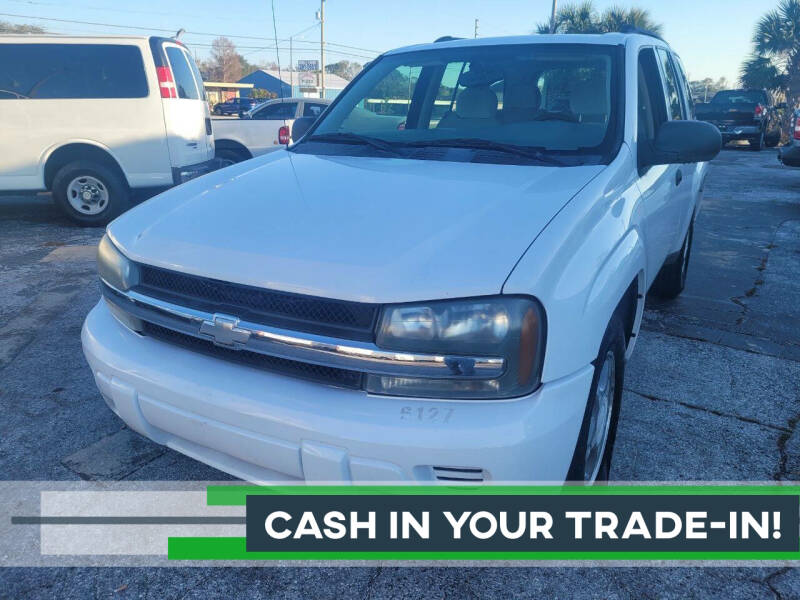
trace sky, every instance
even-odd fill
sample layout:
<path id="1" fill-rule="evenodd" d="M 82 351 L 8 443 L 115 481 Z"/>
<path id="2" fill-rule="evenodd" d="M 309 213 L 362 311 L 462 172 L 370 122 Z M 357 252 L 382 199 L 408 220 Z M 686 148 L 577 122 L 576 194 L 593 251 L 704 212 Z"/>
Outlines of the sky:
<path id="1" fill-rule="evenodd" d="M 214 36 L 228 35 L 249 62 L 275 61 L 276 56 L 273 28 L 272 7 L 274 3 L 279 53 L 282 65 L 289 63 L 288 38 L 293 37 L 294 60 L 319 58 L 319 30 L 315 18 L 321 0 L 249 0 L 244 2 L 214 0 L 0 0 L 0 19 L 14 23 L 38 24 L 51 32 L 73 34 L 95 34 L 172 35 L 180 28 L 187 30 L 182 39 L 199 58 L 207 57 Z M 475 19 L 479 19 L 478 32 L 479 37 L 527 34 L 533 31 L 536 25 L 549 19 L 552 0 L 397 0 L 391 1 L 325 0 L 326 63 L 344 60 L 364 62 L 388 49 L 432 40 L 443 35 L 473 37 Z M 594 0 L 598 10 L 612 5 L 637 6 L 648 9 L 655 20 L 663 24 L 663 36 L 681 56 L 691 79 L 726 77 L 732 84 L 737 80 L 740 64 L 751 51 L 751 38 L 755 23 L 762 14 L 777 4 L 777 0 L 756 3 L 740 0 Z"/>

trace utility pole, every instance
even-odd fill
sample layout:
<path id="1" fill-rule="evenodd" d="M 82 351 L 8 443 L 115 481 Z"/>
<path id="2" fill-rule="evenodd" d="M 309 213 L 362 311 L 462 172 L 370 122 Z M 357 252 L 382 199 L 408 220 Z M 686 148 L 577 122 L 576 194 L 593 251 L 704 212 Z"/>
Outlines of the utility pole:
<path id="1" fill-rule="evenodd" d="M 479 20 L 476 18 L 474 22 L 474 38 L 477 38 L 478 36 L 478 30 Z"/>
<path id="2" fill-rule="evenodd" d="M 289 65 L 290 77 L 290 96 L 294 96 L 293 68 L 293 48 L 292 39 L 291 35 L 289 38 L 290 48 L 289 47 L 290 55 L 290 61 Z"/>
<path id="3" fill-rule="evenodd" d="M 324 24 L 325 15 L 324 14 L 325 0 L 321 0 L 320 17 L 321 34 L 320 43 L 321 68 L 320 75 L 320 80 L 321 86 L 320 97 L 324 99 L 325 97 L 325 47 Z"/>
<path id="4" fill-rule="evenodd" d="M 550 33 L 555 34 L 556 24 L 557 0 L 552 0 L 551 20 L 550 23 Z"/>

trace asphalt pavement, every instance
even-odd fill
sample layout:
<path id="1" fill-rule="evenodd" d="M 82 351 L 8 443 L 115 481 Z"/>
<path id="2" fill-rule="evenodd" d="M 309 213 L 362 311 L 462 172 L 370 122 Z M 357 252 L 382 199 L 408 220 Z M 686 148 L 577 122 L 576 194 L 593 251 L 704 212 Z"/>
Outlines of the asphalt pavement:
<path id="1" fill-rule="evenodd" d="M 756 153 L 743 149 L 726 149 L 714 162 L 696 227 L 687 287 L 680 299 L 666 303 L 649 297 L 642 332 L 628 371 L 611 478 L 621 481 L 733 481 L 800 480 L 800 169 L 782 168 L 772 150 Z M 47 195 L 34 197 L 0 196 L 0 476 L 5 480 L 225 480 L 227 475 L 153 443 L 128 430 L 103 404 L 82 354 L 79 335 L 83 318 L 99 297 L 93 250 L 103 230 L 77 228 L 60 216 Z M 164 598 L 253 596 L 318 598 L 365 597 L 531 597 L 644 598 L 800 598 L 800 570 L 768 568 L 371 568 L 303 568 L 181 569 L 94 568 L 0 569 L 0 598 L 76 598 L 97 597 Z"/>

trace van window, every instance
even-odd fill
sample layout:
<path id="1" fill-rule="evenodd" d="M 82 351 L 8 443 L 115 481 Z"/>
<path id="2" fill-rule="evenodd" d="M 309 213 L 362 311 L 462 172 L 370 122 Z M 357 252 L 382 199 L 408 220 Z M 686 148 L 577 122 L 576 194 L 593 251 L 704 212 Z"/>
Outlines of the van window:
<path id="1" fill-rule="evenodd" d="M 141 52 L 138 47 L 130 45 L 96 44 L 0 44 L 0 99 L 47 99 L 140 98 L 148 96 L 148 89 Z"/>
<path id="2" fill-rule="evenodd" d="M 181 49 L 174 46 L 167 46 L 165 49 L 171 66 L 179 98 L 196 100 L 200 98 L 197 85 L 195 79 L 184 52 Z"/>

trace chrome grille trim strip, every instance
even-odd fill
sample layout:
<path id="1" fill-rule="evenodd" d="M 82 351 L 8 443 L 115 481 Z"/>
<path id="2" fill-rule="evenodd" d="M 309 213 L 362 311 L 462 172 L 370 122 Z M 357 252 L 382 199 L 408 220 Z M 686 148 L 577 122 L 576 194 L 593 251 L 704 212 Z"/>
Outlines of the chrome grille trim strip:
<path id="1" fill-rule="evenodd" d="M 286 330 L 241 320 L 229 315 L 215 314 L 181 306 L 144 295 L 133 290 L 121 291 L 103 281 L 103 294 L 106 299 L 135 318 L 150 322 L 200 339 L 209 340 L 222 347 L 239 349 L 297 361 L 377 375 L 401 377 L 470 380 L 492 379 L 502 376 L 506 366 L 504 358 L 442 355 L 401 352 L 382 349 L 371 343 L 340 339 Z"/>

